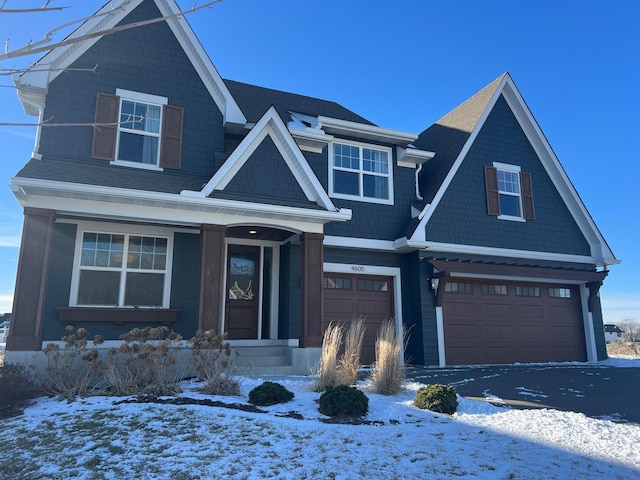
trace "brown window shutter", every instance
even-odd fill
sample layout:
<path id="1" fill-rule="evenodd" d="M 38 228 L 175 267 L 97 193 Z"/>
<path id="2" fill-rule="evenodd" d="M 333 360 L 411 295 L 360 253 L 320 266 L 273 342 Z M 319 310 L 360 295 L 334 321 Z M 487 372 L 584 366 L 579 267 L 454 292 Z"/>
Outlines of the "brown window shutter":
<path id="1" fill-rule="evenodd" d="M 183 121 L 183 108 L 169 105 L 163 106 L 163 118 L 161 143 L 160 164 L 161 168 L 180 169 L 181 165 L 181 152 Z"/>
<path id="2" fill-rule="evenodd" d="M 523 218 L 526 220 L 534 220 L 535 216 L 533 198 L 532 188 L 531 181 L 531 174 L 522 172 L 520 174 L 520 180 L 522 197 L 523 213 Z"/>
<path id="3" fill-rule="evenodd" d="M 485 182 L 488 214 L 496 216 L 500 215 L 500 207 L 497 176 L 497 168 L 488 166 L 485 166 Z"/>
<path id="4" fill-rule="evenodd" d="M 119 103 L 119 97 L 115 95 L 97 93 L 96 107 L 94 121 L 96 125 L 93 130 L 92 155 L 93 158 L 105 160 L 114 160 L 115 156 L 115 151 Z"/>

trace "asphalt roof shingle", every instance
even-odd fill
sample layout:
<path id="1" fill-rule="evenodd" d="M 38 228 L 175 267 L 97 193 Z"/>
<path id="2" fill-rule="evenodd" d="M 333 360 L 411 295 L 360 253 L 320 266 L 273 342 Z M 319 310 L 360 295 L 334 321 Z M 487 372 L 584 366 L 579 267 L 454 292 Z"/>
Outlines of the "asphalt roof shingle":
<path id="1" fill-rule="evenodd" d="M 277 90 L 224 79 L 225 84 L 245 116 L 248 122 L 254 123 L 260 120 L 266 111 L 273 105 L 286 123 L 290 118 L 289 112 L 291 111 L 312 116 L 325 116 L 342 120 L 371 125 L 375 124 L 335 102 Z"/>

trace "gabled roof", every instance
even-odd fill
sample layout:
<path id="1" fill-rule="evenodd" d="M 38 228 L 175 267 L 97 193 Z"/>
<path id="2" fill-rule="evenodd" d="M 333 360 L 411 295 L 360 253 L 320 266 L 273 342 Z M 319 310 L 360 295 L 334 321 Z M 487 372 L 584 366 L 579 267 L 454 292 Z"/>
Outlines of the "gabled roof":
<path id="1" fill-rule="evenodd" d="M 248 122 L 253 123 L 257 122 L 271 106 L 275 108 L 282 119 L 288 122 L 292 112 L 308 115 L 313 117 L 324 116 L 332 118 L 370 125 L 375 125 L 362 117 L 335 102 L 253 85 L 227 79 L 223 80 L 244 114 Z"/>
<path id="2" fill-rule="evenodd" d="M 430 204 L 465 145 L 486 111 L 489 104 L 508 73 L 505 73 L 450 112 L 438 120 L 431 126 L 421 133 L 418 138 L 413 144 L 417 148 L 436 152 L 435 158 L 423 165 L 422 172 L 420 176 L 420 188 L 424 201 L 423 205 Z"/>
<path id="3" fill-rule="evenodd" d="M 338 211 L 312 170 L 274 106 L 271 106 L 213 176 L 205 185 L 200 192 L 188 191 L 181 192 L 183 195 L 205 197 L 211 196 L 216 191 L 221 192 L 225 189 L 258 147 L 267 136 L 271 138 L 307 199 L 315 204 L 328 211 L 334 212 Z"/>
<path id="4" fill-rule="evenodd" d="M 503 96 L 513 113 L 549 176 L 591 248 L 591 260 L 598 265 L 610 265 L 619 263 L 593 220 L 509 74 L 506 72 L 458 107 L 443 117 L 421 134 L 414 144 L 418 148 L 437 152 L 435 157 L 424 165 L 421 174 L 421 186 L 424 199 L 422 211 L 418 217 L 420 221 L 414 230 L 408 233 L 406 240 L 399 239 L 397 243 L 424 247 L 426 243 L 425 229 L 430 219 L 497 101 L 499 97 Z"/>
<path id="5" fill-rule="evenodd" d="M 85 40 L 56 48 L 42 57 L 35 66 L 14 80 L 26 112 L 32 115 L 38 115 L 38 111 L 32 104 L 44 106 L 47 86 L 53 80 L 92 46 L 104 36 L 90 36 L 115 27 L 145 0 L 131 0 L 123 3 L 111 0 L 70 34 L 67 38 L 92 37 Z M 246 119 L 184 16 L 180 15 L 181 10 L 174 0 L 148 0 L 154 2 L 169 26 L 223 115 L 225 123 L 245 125 Z"/>

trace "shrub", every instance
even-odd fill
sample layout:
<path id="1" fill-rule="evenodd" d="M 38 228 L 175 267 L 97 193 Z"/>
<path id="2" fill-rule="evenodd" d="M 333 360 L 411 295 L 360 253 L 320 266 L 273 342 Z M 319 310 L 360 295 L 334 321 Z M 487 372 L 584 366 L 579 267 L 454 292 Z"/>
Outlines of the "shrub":
<path id="1" fill-rule="evenodd" d="M 48 344 L 43 351 L 47 358 L 47 366 L 45 370 L 45 376 L 41 382 L 44 391 L 70 401 L 74 400 L 78 396 L 87 396 L 100 387 L 100 376 L 105 366 L 99 359 L 98 350 L 89 348 L 89 332 L 84 328 L 78 328 L 75 332 L 73 326 L 67 326 L 66 329 L 70 334 L 61 338 L 64 343 L 62 350 L 58 344 Z M 99 345 L 104 342 L 104 338 L 96 335 L 93 340 L 93 346 Z"/>
<path id="2" fill-rule="evenodd" d="M 258 406 L 268 406 L 288 402 L 294 398 L 294 394 L 283 386 L 274 382 L 266 381 L 260 385 L 256 387 L 249 392 L 249 402 Z"/>
<path id="3" fill-rule="evenodd" d="M 346 332 L 345 339 L 345 349 L 344 353 L 339 360 L 339 370 L 340 374 L 339 383 L 347 385 L 353 385 L 357 384 L 357 379 L 358 371 L 361 367 L 360 360 L 363 339 L 365 331 L 365 325 L 363 316 L 358 318 L 354 318 Z"/>
<path id="4" fill-rule="evenodd" d="M 354 387 L 343 385 L 339 385 L 334 387 L 328 387 L 319 399 L 319 410 L 322 414 L 333 417 L 338 416 L 358 417 L 366 415 L 368 411 L 368 398 L 363 392 Z"/>
<path id="5" fill-rule="evenodd" d="M 456 412 L 458 405 L 456 393 L 453 387 L 447 385 L 437 384 L 431 384 L 420 388 L 417 392 L 414 402 L 415 406 L 421 409 L 426 409 L 440 413 L 451 414 Z"/>
<path id="6" fill-rule="evenodd" d="M 211 331 L 205 331 L 199 330 L 190 341 L 192 347 L 191 351 L 195 374 L 205 385 L 199 390 L 206 394 L 231 396 L 240 394 L 240 380 L 235 374 L 235 367 L 233 363 L 231 347 L 229 343 L 224 341 L 225 336 Z"/>
<path id="7" fill-rule="evenodd" d="M 338 324 L 330 323 L 324 333 L 322 347 L 321 357 L 318 372 L 318 377 L 315 382 L 314 391 L 321 392 L 330 386 L 334 386 L 339 383 L 338 372 L 338 354 L 342 343 L 343 327 Z"/>
<path id="8" fill-rule="evenodd" d="M 20 364 L 7 363 L 0 366 L 0 418 L 19 412 L 19 407 L 24 404 L 30 399 L 36 397 L 40 393 L 24 366 Z"/>
<path id="9" fill-rule="evenodd" d="M 395 321 L 391 319 L 381 325 L 376 342 L 376 360 L 370 377 L 375 392 L 384 395 L 394 395 L 400 391 L 403 382 L 405 378 L 405 370 L 402 360 L 402 355 L 408 339 L 408 334 L 404 326 L 400 337 L 396 332 Z"/>
<path id="10" fill-rule="evenodd" d="M 105 373 L 105 378 L 108 392 L 114 395 L 173 395 L 180 392 L 179 381 L 183 378 L 184 366 L 178 365 L 176 355 L 179 350 L 178 343 L 181 339 L 180 335 L 163 326 L 157 327 L 135 328 L 119 337 L 123 342 L 119 348 L 111 348 L 108 353 L 109 361 Z"/>

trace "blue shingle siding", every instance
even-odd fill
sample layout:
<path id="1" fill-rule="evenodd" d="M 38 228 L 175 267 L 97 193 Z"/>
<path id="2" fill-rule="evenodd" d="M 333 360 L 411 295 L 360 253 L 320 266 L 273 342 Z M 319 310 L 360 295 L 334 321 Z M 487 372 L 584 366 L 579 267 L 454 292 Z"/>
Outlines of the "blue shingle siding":
<path id="1" fill-rule="evenodd" d="M 405 352 L 405 360 L 410 364 L 423 364 L 424 354 L 423 346 L 422 311 L 421 304 L 419 301 L 421 293 L 420 268 L 420 264 L 416 251 L 403 256 L 404 264 L 401 277 L 402 287 L 403 322 L 409 333 L 407 348 Z"/>
<path id="2" fill-rule="evenodd" d="M 396 154 L 393 150 L 392 160 L 393 164 L 394 205 L 387 205 L 358 201 L 330 198 L 337 208 L 346 208 L 352 210 L 352 219 L 348 222 L 333 222 L 326 225 L 324 231 L 325 235 L 353 237 L 382 240 L 393 240 L 403 237 L 407 224 L 410 220 L 410 205 L 416 201 L 415 190 L 415 168 L 397 167 L 396 162 Z M 329 170 L 328 148 L 325 148 L 321 154 L 304 153 L 307 160 L 326 192 L 329 192 L 328 178 Z"/>
<path id="3" fill-rule="evenodd" d="M 184 123 L 182 145 L 182 167 L 178 174 L 198 177 L 205 181 L 214 173 L 214 151 L 222 151 L 224 147 L 223 117 L 183 50 L 166 23 L 162 22 L 105 36 L 72 64 L 71 68 L 92 68 L 98 64 L 97 73 L 68 71 L 58 76 L 49 86 L 44 118 L 51 118 L 52 123 L 90 123 L 94 121 L 96 94 L 100 92 L 114 94 L 118 88 L 166 97 L 170 105 L 184 107 Z M 42 129 L 40 151 L 48 160 L 56 158 L 92 162 L 106 162 L 91 159 L 92 127 L 54 127 Z M 152 1 L 145 1 L 125 19 L 126 24 L 162 15 Z"/>
<path id="4" fill-rule="evenodd" d="M 227 193 L 246 194 L 253 196 L 307 202 L 308 200 L 290 169 L 270 136 L 267 136 L 251 155 L 250 157 L 223 191 Z"/>
<path id="5" fill-rule="evenodd" d="M 427 240 L 448 243 L 578 255 L 590 255 L 590 247 L 556 189 L 504 98 L 500 97 L 486 121 L 430 220 L 426 232 Z M 520 222 L 501 220 L 487 214 L 484 177 L 484 166 L 491 166 L 494 161 L 521 166 L 522 171 L 531 174 L 536 217 L 534 221 Z"/>
<path id="6" fill-rule="evenodd" d="M 438 337 L 436 313 L 436 304 L 435 291 L 430 288 L 431 279 L 433 276 L 433 268 L 424 262 L 420 262 L 419 267 L 420 290 L 421 294 L 419 298 L 421 306 L 422 336 L 421 340 L 424 354 L 424 365 L 439 365 Z"/>
<path id="7" fill-rule="evenodd" d="M 281 257 L 280 264 L 279 319 L 278 320 L 278 338 L 287 339 L 295 339 L 300 337 L 301 301 L 301 281 L 300 246 L 288 243 L 280 247 L 280 253 Z"/>
<path id="8" fill-rule="evenodd" d="M 170 308 L 180 309 L 176 322 L 170 327 L 187 339 L 192 338 L 195 334 L 197 327 L 200 275 L 200 235 L 185 233 L 174 233 L 174 241 L 171 286 Z"/>
<path id="9" fill-rule="evenodd" d="M 59 321 L 57 308 L 69 305 L 73 261 L 77 228 L 75 224 L 54 223 L 53 232 L 47 279 L 47 286 L 43 318 L 43 341 L 58 341 L 68 333 L 64 331 L 65 325 Z M 90 330 L 91 335 L 96 333 Z"/>
<path id="10" fill-rule="evenodd" d="M 606 360 L 608 357 L 604 332 L 603 318 L 600 298 L 599 295 L 594 301 L 592 314 L 593 324 L 593 329 L 595 337 L 597 356 L 598 361 Z"/>

